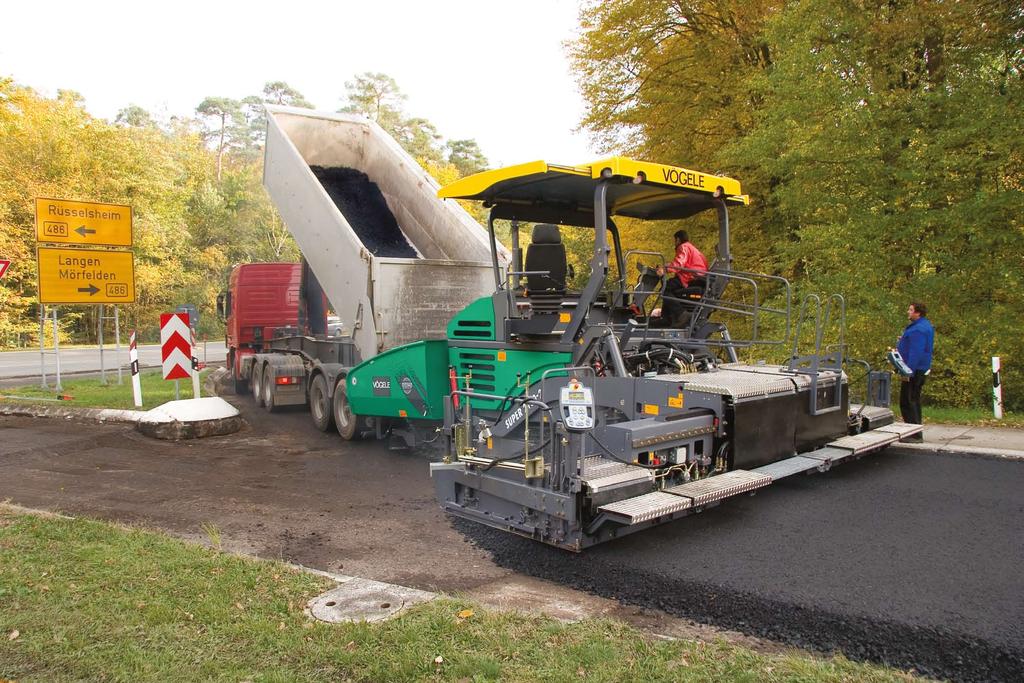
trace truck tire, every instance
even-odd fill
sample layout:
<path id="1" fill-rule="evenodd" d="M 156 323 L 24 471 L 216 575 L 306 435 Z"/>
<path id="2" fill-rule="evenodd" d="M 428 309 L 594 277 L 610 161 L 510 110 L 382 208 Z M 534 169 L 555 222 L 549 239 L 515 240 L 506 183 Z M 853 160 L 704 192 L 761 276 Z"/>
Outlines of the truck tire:
<path id="1" fill-rule="evenodd" d="M 275 380 L 275 374 L 268 365 L 264 370 L 262 377 L 262 403 L 267 412 L 274 413 L 279 409 L 275 404 L 274 396 Z"/>
<path id="2" fill-rule="evenodd" d="M 354 415 L 351 410 L 346 393 L 346 385 L 344 377 L 337 382 L 333 399 L 333 412 L 336 429 L 341 437 L 346 440 L 359 440 L 366 429 L 365 419 Z"/>
<path id="3" fill-rule="evenodd" d="M 237 366 L 237 360 L 234 353 L 231 353 L 228 358 L 229 366 L 231 370 L 231 376 L 233 381 L 234 391 L 236 395 L 243 395 L 248 392 L 249 388 L 246 378 L 239 376 L 239 369 Z"/>
<path id="4" fill-rule="evenodd" d="M 310 412 L 316 427 L 321 431 L 326 432 L 332 429 L 335 424 L 332 401 L 328 394 L 328 386 L 324 374 L 317 374 L 313 379 L 310 386 L 309 397 Z"/>
<path id="5" fill-rule="evenodd" d="M 262 387 L 262 367 L 256 363 L 253 363 L 252 375 L 250 379 L 250 386 L 253 398 L 257 406 L 263 406 Z"/>

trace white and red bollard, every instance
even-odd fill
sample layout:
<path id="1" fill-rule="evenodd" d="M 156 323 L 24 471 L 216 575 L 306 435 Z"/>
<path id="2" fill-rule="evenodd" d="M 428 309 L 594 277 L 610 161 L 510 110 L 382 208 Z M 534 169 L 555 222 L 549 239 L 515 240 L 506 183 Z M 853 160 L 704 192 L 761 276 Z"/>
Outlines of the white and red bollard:
<path id="1" fill-rule="evenodd" d="M 141 408 L 143 404 L 142 401 L 141 384 L 139 372 L 139 365 L 136 335 L 136 331 L 132 330 L 130 335 L 129 352 L 130 368 L 132 379 L 132 387 L 134 404 L 137 408 Z"/>
<path id="2" fill-rule="evenodd" d="M 201 397 L 199 377 L 200 371 L 200 365 L 197 356 L 197 348 L 194 328 L 190 327 L 191 363 L 191 374 L 193 389 L 193 397 L 197 399 Z"/>
<path id="3" fill-rule="evenodd" d="M 1002 391 L 1000 377 L 1001 362 L 999 357 L 992 357 L 993 385 L 993 405 L 994 417 L 1001 420 L 1003 416 L 1003 408 Z"/>

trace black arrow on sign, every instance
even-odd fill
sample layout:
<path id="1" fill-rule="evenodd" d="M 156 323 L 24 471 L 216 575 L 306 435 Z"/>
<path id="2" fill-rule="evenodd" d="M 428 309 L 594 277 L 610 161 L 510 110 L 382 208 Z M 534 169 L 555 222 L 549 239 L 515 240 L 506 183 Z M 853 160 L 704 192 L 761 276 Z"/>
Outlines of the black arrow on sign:
<path id="1" fill-rule="evenodd" d="M 88 292 L 91 297 L 101 290 L 91 283 L 90 282 L 89 287 L 81 287 L 76 290 L 79 292 Z"/>
<path id="2" fill-rule="evenodd" d="M 87 234 L 93 234 L 97 233 L 95 229 L 89 229 L 84 226 L 79 227 L 74 230 L 83 237 Z"/>

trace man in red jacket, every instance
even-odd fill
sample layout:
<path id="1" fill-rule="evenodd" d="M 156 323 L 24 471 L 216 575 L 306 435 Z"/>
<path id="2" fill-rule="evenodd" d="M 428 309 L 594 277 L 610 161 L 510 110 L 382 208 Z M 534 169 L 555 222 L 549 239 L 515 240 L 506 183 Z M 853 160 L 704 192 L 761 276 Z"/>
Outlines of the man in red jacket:
<path id="1" fill-rule="evenodd" d="M 684 230 L 679 230 L 674 234 L 675 242 L 675 259 L 665 267 L 659 266 L 657 272 L 659 276 L 664 276 L 666 269 L 675 275 L 666 282 L 664 289 L 664 302 L 662 315 L 673 328 L 683 325 L 682 316 L 690 307 L 686 304 L 674 299 L 687 299 L 688 295 L 701 294 L 706 283 L 704 275 L 707 270 L 707 260 L 698 248 L 689 241 L 688 233 Z"/>

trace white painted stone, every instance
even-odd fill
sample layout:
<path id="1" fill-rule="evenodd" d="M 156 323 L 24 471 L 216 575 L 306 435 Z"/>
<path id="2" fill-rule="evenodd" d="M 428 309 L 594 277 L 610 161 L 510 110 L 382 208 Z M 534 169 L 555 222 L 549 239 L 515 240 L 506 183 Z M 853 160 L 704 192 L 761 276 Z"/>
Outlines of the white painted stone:
<path id="1" fill-rule="evenodd" d="M 168 402 L 148 411 L 141 417 L 140 422 L 145 423 L 159 423 L 180 422 L 184 423 L 235 417 L 239 415 L 239 411 L 220 397 L 206 397 L 195 399 L 186 399 Z"/>

